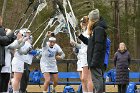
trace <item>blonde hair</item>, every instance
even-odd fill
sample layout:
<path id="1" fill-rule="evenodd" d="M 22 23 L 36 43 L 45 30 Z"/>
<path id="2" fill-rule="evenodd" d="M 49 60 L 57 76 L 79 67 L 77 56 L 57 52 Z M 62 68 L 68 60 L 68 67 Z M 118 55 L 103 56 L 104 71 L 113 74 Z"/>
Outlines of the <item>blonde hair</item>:
<path id="1" fill-rule="evenodd" d="M 91 35 L 92 33 L 93 26 L 95 22 L 92 18 L 91 20 L 89 20 L 87 28 L 88 30 L 88 34 Z"/>
<path id="2" fill-rule="evenodd" d="M 88 16 L 85 16 L 81 18 L 80 23 L 85 23 L 83 24 L 85 25 L 82 24 L 82 26 L 85 26 L 87 27 L 89 19 Z"/>
<path id="3" fill-rule="evenodd" d="M 87 25 L 89 20 L 88 16 L 84 16 L 83 19 L 84 20 Z"/>
<path id="4" fill-rule="evenodd" d="M 123 42 L 122 41 L 119 45 L 119 46 L 118 50 L 122 51 L 121 48 L 120 50 L 120 45 L 123 45 L 124 46 L 124 50 L 123 51 L 128 50 L 127 49 L 126 44 Z"/>

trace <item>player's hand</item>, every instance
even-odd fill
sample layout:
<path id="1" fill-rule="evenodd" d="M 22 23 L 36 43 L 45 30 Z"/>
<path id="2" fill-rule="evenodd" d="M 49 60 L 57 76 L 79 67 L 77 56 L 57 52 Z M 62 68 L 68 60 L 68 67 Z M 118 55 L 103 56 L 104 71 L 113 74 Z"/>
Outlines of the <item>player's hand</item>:
<path id="1" fill-rule="evenodd" d="M 79 36 L 83 33 L 80 31 L 76 31 L 75 35 L 76 33 L 76 36 Z"/>
<path id="2" fill-rule="evenodd" d="M 74 40 L 70 40 L 70 44 L 73 46 L 75 46 L 75 41 Z"/>
<path id="3" fill-rule="evenodd" d="M 70 41 L 70 44 L 73 46 L 76 44 L 72 41 Z"/>
<path id="4" fill-rule="evenodd" d="M 28 37 L 24 37 L 23 40 L 23 42 L 25 42 L 30 38 Z"/>
<path id="5" fill-rule="evenodd" d="M 20 44 L 23 40 L 23 38 L 19 38 L 18 41 Z"/>
<path id="6" fill-rule="evenodd" d="M 45 36 L 46 37 L 50 37 L 52 32 L 50 31 L 48 31 Z"/>
<path id="7" fill-rule="evenodd" d="M 57 55 L 56 58 L 56 60 L 61 60 L 62 59 L 61 56 Z"/>

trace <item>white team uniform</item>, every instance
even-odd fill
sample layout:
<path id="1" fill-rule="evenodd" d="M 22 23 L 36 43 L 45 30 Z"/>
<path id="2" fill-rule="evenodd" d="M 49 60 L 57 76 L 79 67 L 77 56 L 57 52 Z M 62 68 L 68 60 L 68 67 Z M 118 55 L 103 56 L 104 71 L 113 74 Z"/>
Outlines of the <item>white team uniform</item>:
<path id="1" fill-rule="evenodd" d="M 19 44 L 17 40 L 16 39 L 13 43 L 5 47 L 5 65 L 6 66 L 2 67 L 2 69 L 1 73 L 11 73 L 11 59 L 12 61 L 11 51 L 10 50 L 15 48 L 18 47 Z"/>
<path id="2" fill-rule="evenodd" d="M 32 63 L 33 55 L 28 54 L 26 55 L 25 56 L 25 63 L 29 64 L 30 66 Z"/>
<path id="3" fill-rule="evenodd" d="M 10 48 L 9 50 L 6 46 L 5 49 L 5 65 L 6 66 L 2 67 L 2 69 L 1 73 L 11 73 L 11 57 Z"/>
<path id="4" fill-rule="evenodd" d="M 14 72 L 18 72 L 23 73 L 24 71 L 24 62 L 28 62 L 27 59 L 28 61 L 27 55 L 21 54 L 17 51 L 19 50 L 16 50 L 14 56 L 13 60 L 12 61 L 12 71 Z M 23 46 L 19 49 L 24 52 L 26 51 L 29 52 L 27 51 L 31 48 L 31 44 L 30 43 L 26 41 L 24 45 L 25 46 Z M 31 61 L 32 61 L 32 60 L 31 59 Z"/>
<path id="5" fill-rule="evenodd" d="M 78 52 L 77 59 L 78 59 L 77 64 L 77 71 L 82 71 L 83 69 L 82 68 L 82 64 L 80 60 L 80 56 Z"/>
<path id="6" fill-rule="evenodd" d="M 40 66 L 42 73 L 49 72 L 58 72 L 57 64 L 56 59 L 55 57 L 57 53 L 59 53 L 63 52 L 59 45 L 56 44 L 52 47 L 54 48 L 50 48 L 48 44 L 50 42 L 47 42 L 46 47 L 43 47 L 42 50 L 42 56 L 40 60 Z"/>
<path id="7" fill-rule="evenodd" d="M 77 71 L 82 71 L 82 68 L 86 66 L 88 66 L 87 59 L 87 45 L 82 42 L 81 42 L 80 46 L 81 44 L 81 49 L 80 47 L 79 52 L 77 56 L 78 59 L 77 64 Z M 83 35 L 84 36 L 88 38 L 89 38 L 89 35 L 87 35 L 87 31 L 86 31 L 82 33 Z"/>

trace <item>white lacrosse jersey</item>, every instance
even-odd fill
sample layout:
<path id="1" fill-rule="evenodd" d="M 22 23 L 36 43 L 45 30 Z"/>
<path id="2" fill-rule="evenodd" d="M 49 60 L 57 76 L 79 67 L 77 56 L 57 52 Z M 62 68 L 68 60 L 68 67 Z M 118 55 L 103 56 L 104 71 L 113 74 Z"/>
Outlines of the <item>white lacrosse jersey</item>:
<path id="1" fill-rule="evenodd" d="M 5 47 L 5 65 L 6 66 L 2 67 L 2 69 L 1 73 L 11 73 L 11 62 L 12 58 L 11 54 L 10 49 L 14 49 L 14 48 L 18 47 L 19 43 L 18 44 L 18 40 L 15 40 L 14 42 L 9 45 Z"/>
<path id="2" fill-rule="evenodd" d="M 81 67 L 83 67 L 88 66 L 87 59 L 87 45 L 82 42 L 81 43 L 81 49 L 80 47 L 79 52 L 77 56 L 78 60 L 78 62 L 81 62 Z M 84 36 L 88 38 L 89 38 L 89 35 L 87 34 L 87 30 L 82 33 L 83 35 Z"/>
<path id="3" fill-rule="evenodd" d="M 9 50 L 6 46 L 5 48 L 5 65 L 6 66 L 2 67 L 1 73 L 11 73 L 11 57 L 10 48 Z"/>
<path id="4" fill-rule="evenodd" d="M 26 55 L 22 54 L 19 53 L 17 49 L 14 55 L 14 58 L 13 59 L 15 58 L 19 60 L 21 61 L 19 62 L 27 62 L 28 61 L 28 57 L 27 59 Z M 32 47 L 30 43 L 27 41 L 26 41 L 24 45 L 24 47 L 23 45 L 20 49 L 25 52 L 28 52 L 29 48 L 31 48 Z M 13 62 L 14 60 L 11 61 Z"/>
<path id="5" fill-rule="evenodd" d="M 82 42 L 81 43 L 81 49 L 80 50 L 81 54 L 87 55 L 87 45 Z M 89 38 L 89 34 L 88 36 L 87 31 L 85 31 L 81 34 L 84 34 L 82 35 L 86 37 Z"/>
<path id="6" fill-rule="evenodd" d="M 25 61 L 24 62 L 30 65 L 32 64 L 33 56 L 34 55 L 26 54 L 28 55 L 24 55 L 25 59 Z M 26 45 L 28 45 L 28 47 L 32 48 L 32 46 L 28 41 Z"/>
<path id="7" fill-rule="evenodd" d="M 52 49 L 51 47 L 50 49 L 49 44 L 49 43 L 48 41 L 46 47 L 43 47 L 42 50 L 42 56 L 40 60 L 40 64 L 41 70 L 43 73 L 46 72 L 58 72 L 58 70 L 55 56 L 56 56 L 57 53 L 63 52 L 59 45 L 55 44 Z"/>

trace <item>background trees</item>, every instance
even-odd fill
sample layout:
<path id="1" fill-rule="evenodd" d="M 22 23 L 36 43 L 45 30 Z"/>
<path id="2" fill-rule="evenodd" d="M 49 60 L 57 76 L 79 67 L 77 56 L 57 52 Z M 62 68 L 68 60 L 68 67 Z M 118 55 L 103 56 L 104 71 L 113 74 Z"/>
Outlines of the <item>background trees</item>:
<path id="1" fill-rule="evenodd" d="M 104 17 L 108 24 L 108 28 L 107 32 L 109 37 L 110 37 L 112 42 L 111 49 L 111 59 L 118 47 L 118 43 L 121 42 L 125 42 L 133 58 L 140 58 L 140 12 L 140 0 L 70 0 L 76 16 L 78 19 L 78 20 L 84 16 L 84 15 L 88 15 L 88 14 L 92 9 L 97 8 L 100 10 L 102 16 Z M 4 26 L 10 28 L 10 29 L 14 29 L 15 26 L 27 6 L 27 1 L 29 0 L 1 0 L 0 3 L 0 10 L 2 15 L 3 13 L 4 22 Z M 31 27 L 31 31 L 36 30 L 34 29 L 38 27 L 37 26 L 50 17 L 52 12 L 52 4 L 51 0 L 48 0 L 48 7 L 47 7 L 39 14 Z M 58 43 L 63 47 L 66 54 L 66 58 L 76 58 L 72 52 L 72 48 L 69 43 L 69 39 L 67 35 L 63 33 L 57 35 L 58 39 Z M 34 34 L 34 40 L 36 39 L 41 32 L 45 25 L 38 30 L 38 32 Z M 42 41 L 42 39 L 40 39 L 36 47 L 40 47 L 40 45 Z M 4 10 L 3 4 L 5 4 L 6 4 L 5 11 Z M 32 10 L 31 7 L 28 13 L 29 14 Z M 47 29 L 49 30 L 53 30 L 53 28 L 51 29 Z M 7 4 L 6 2 L 4 3 L 4 1 L 7 1 Z M 1 11 L 3 10 L 4 12 Z M 59 0 L 61 1 L 63 0 Z"/>

